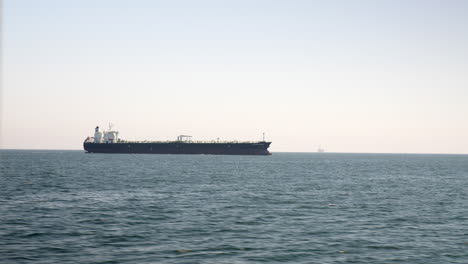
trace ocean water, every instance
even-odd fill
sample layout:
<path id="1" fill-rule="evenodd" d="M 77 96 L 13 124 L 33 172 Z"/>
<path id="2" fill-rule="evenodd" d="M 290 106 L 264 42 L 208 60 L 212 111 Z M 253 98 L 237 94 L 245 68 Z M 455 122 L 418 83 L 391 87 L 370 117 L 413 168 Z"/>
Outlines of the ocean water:
<path id="1" fill-rule="evenodd" d="M 138 154 L 88 154 L 76 151 L 0 150 L 0 263 L 318 263 L 468 263 L 468 155 L 353 154 L 315 153 L 275 153 L 271 156 L 150 155 Z"/>

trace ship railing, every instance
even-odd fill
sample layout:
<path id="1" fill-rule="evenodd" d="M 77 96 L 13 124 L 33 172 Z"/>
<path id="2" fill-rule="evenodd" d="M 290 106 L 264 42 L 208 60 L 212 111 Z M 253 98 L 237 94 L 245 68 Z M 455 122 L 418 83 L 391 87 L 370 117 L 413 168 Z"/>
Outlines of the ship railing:
<path id="1" fill-rule="evenodd" d="M 192 141 L 194 140 L 186 141 L 173 141 L 169 140 L 163 141 L 146 141 L 148 140 L 141 141 L 123 140 L 119 139 L 116 143 L 176 143 L 185 144 L 189 143 L 202 144 L 212 144 L 216 143 L 223 144 L 227 144 L 246 143 L 259 143 L 264 141 L 236 141 L 238 140 L 230 141 L 219 141 L 215 140 L 209 141 Z"/>

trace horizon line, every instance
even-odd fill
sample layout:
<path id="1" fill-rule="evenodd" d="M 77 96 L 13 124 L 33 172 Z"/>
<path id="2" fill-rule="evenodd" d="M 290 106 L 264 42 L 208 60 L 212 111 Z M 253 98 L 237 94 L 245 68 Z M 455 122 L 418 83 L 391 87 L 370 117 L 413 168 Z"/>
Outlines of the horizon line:
<path id="1" fill-rule="evenodd" d="M 468 153 L 431 153 L 409 152 L 337 152 L 333 152 L 301 151 L 276 151 L 271 154 L 278 153 L 288 153 L 319 154 L 323 155 L 330 154 L 399 154 L 420 155 L 468 155 Z M 26 150 L 59 151 L 82 151 L 86 153 L 83 149 L 45 149 L 39 148 L 35 149 L 23 148 L 0 148 L 0 150 Z M 117 153 L 120 154 L 141 154 L 139 153 Z M 115 153 L 103 153 L 106 154 L 117 154 Z M 186 154 L 189 155 L 198 155 L 196 154 Z M 141 153 L 144 154 L 149 154 L 147 153 Z M 166 154 L 160 154 L 163 155 L 168 155 Z M 179 154 L 173 154 L 176 155 L 181 155 Z M 155 154 L 157 153 L 152 153 Z"/>

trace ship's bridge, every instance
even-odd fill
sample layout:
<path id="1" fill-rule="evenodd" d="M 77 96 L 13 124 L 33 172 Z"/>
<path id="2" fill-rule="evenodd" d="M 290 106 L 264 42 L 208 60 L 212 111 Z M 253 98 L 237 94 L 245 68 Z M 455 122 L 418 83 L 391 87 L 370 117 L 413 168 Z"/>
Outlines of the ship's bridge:
<path id="1" fill-rule="evenodd" d="M 95 130 L 94 137 L 88 137 L 85 139 L 85 143 L 115 143 L 119 141 L 118 134 L 120 133 L 117 131 L 112 130 L 112 125 L 109 125 L 109 130 L 101 132 L 99 126 L 96 126 Z"/>

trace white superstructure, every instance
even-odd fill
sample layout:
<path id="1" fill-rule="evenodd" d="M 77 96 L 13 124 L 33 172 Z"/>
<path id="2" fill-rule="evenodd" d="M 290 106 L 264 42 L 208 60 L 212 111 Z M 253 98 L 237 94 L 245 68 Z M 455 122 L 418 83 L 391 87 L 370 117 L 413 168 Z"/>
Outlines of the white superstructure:
<path id="1" fill-rule="evenodd" d="M 118 132 L 116 131 L 105 131 L 104 134 L 104 143 L 114 143 L 118 141 Z"/>
<path id="2" fill-rule="evenodd" d="M 102 137 L 103 133 L 99 131 L 99 127 L 98 125 L 95 129 L 94 138 L 94 143 L 101 143 L 102 139 Z"/>
<path id="3" fill-rule="evenodd" d="M 102 131 L 104 132 L 99 131 L 99 127 L 98 125 L 95 129 L 94 137 L 92 138 L 87 138 L 86 140 L 87 142 L 100 143 L 114 143 L 118 142 L 118 134 L 120 134 L 116 131 L 112 130 L 112 126 L 109 126 L 109 130 L 107 131 Z"/>

